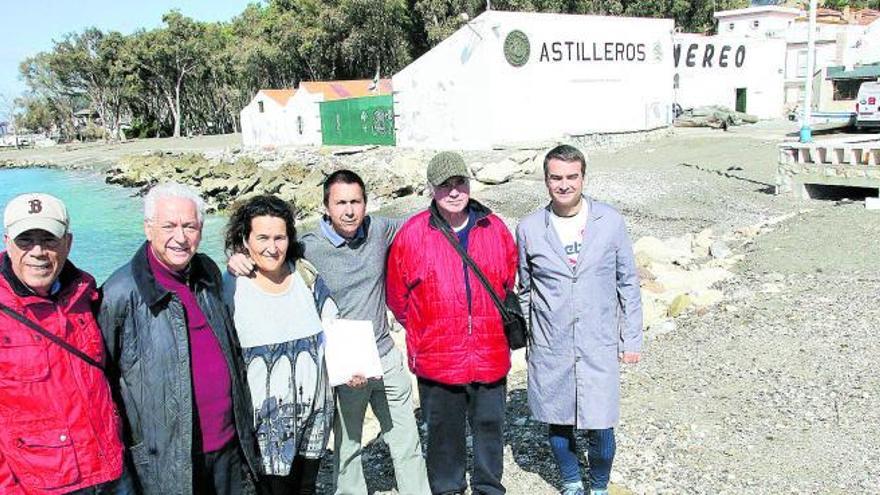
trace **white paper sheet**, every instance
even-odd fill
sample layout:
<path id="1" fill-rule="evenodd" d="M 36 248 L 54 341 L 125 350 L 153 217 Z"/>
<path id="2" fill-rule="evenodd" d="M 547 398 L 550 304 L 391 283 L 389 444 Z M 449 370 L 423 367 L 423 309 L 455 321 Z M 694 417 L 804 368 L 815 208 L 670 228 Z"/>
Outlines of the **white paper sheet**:
<path id="1" fill-rule="evenodd" d="M 328 375 L 332 387 L 346 383 L 355 375 L 361 375 L 368 378 L 380 378 L 384 375 L 375 340 L 373 329 L 371 321 L 363 320 L 337 319 L 325 326 L 326 344 L 325 353 Z"/>

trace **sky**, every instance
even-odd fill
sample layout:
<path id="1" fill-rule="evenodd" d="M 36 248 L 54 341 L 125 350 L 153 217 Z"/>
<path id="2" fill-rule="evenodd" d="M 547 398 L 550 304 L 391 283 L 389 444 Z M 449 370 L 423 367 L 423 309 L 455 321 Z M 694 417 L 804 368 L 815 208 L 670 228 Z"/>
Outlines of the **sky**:
<path id="1" fill-rule="evenodd" d="M 160 26 L 163 14 L 175 8 L 185 15 L 201 21 L 225 21 L 242 12 L 248 3 L 259 3 L 258 0 L 0 0 L 0 95 L 17 96 L 27 88 L 19 79 L 18 68 L 20 61 L 38 52 L 51 50 L 54 40 L 60 40 L 66 33 L 79 32 L 88 27 L 94 26 L 104 31 L 116 30 L 128 35 L 140 28 L 150 29 Z"/>

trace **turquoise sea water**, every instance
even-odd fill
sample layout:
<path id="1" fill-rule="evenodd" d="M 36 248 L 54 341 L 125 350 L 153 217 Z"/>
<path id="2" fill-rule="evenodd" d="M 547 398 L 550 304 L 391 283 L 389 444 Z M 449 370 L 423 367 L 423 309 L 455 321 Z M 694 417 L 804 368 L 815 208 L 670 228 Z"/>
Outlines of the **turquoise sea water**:
<path id="1" fill-rule="evenodd" d="M 84 171 L 65 171 L 49 169 L 0 169 L 0 209 L 4 208 L 8 200 L 17 195 L 28 192 L 42 192 L 52 194 L 65 202 L 71 217 L 71 229 L 74 241 L 70 259 L 80 268 L 92 274 L 100 284 L 117 268 L 129 260 L 144 240 L 142 198 L 134 196 L 137 190 L 105 184 L 101 174 Z M 227 218 L 219 216 L 209 216 L 206 221 L 200 250 L 220 262 L 225 259 L 222 253 L 222 232 Z"/>

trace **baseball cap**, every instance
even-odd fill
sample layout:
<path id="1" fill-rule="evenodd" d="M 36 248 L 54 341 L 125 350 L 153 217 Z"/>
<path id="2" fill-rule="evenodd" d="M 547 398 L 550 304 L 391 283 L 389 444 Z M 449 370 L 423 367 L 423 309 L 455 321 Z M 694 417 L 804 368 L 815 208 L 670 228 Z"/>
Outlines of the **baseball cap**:
<path id="1" fill-rule="evenodd" d="M 9 238 L 14 239 L 26 231 L 36 229 L 47 231 L 57 238 L 61 238 L 67 233 L 69 226 L 69 218 L 67 210 L 62 201 L 51 195 L 40 193 L 26 193 L 13 198 L 6 206 L 4 213 L 4 229 Z"/>
<path id="2" fill-rule="evenodd" d="M 430 161 L 427 168 L 427 180 L 432 186 L 436 187 L 442 184 L 451 177 L 461 176 L 462 177 L 469 177 L 469 172 L 463 158 L 460 154 L 449 151 L 437 153 Z"/>

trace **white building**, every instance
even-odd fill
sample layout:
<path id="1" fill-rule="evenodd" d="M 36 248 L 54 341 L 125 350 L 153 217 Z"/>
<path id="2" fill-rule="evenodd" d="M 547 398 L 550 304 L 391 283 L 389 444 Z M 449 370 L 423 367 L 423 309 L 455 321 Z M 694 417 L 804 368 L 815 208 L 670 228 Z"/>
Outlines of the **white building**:
<path id="1" fill-rule="evenodd" d="M 855 63 L 861 64 L 865 65 L 880 62 L 880 17 L 864 26 L 864 30 L 856 44 L 856 50 Z"/>
<path id="2" fill-rule="evenodd" d="M 724 36 L 759 38 L 776 38 L 783 37 L 796 18 L 803 13 L 798 9 L 788 8 L 779 6 L 768 5 L 716 12 L 714 16 L 718 23 L 717 34 Z"/>
<path id="3" fill-rule="evenodd" d="M 672 20 L 486 11 L 394 76 L 397 141 L 399 146 L 442 149 L 482 149 L 497 144 L 557 139 L 562 136 L 647 130 L 670 125 L 673 94 Z"/>
<path id="4" fill-rule="evenodd" d="M 245 146 L 322 145 L 320 102 L 377 95 L 387 95 L 391 93 L 391 79 L 382 79 L 377 82 L 369 79 L 362 80 L 320 81 L 301 82 L 297 89 L 269 90 L 260 90 L 253 99 L 241 112 L 242 139 Z"/>
<path id="5" fill-rule="evenodd" d="M 288 143 L 295 136 L 294 122 L 287 116 L 286 107 L 288 102 L 295 93 L 294 89 L 263 89 L 258 92 L 248 105 L 244 107 L 240 113 L 243 146 L 275 146 Z"/>
<path id="6" fill-rule="evenodd" d="M 721 105 L 762 118 L 776 118 L 782 115 L 784 103 L 784 65 L 786 44 L 783 40 L 725 36 L 704 36 L 696 34 L 676 34 L 674 38 L 673 58 L 675 67 L 675 101 L 684 108 L 708 105 Z"/>
<path id="7" fill-rule="evenodd" d="M 391 79 L 382 79 L 377 82 L 367 79 L 362 80 L 318 81 L 301 82 L 295 95 L 288 102 L 288 115 L 295 123 L 296 133 L 288 144 L 303 145 L 322 145 L 320 105 L 321 102 L 360 97 L 391 94 Z"/>
<path id="8" fill-rule="evenodd" d="M 805 11 L 777 6 L 754 6 L 742 9 L 715 12 L 714 16 L 718 22 L 718 36 L 733 36 L 760 39 L 782 39 L 786 42 L 784 77 L 784 99 L 787 109 L 802 104 L 804 86 L 808 76 L 807 72 L 808 17 Z M 870 30 L 861 20 L 864 15 L 869 23 L 875 12 L 867 10 L 847 13 L 821 8 L 817 12 L 817 22 L 815 34 L 815 69 L 817 73 L 830 66 L 847 66 L 857 63 L 867 64 L 874 55 L 862 55 L 880 49 L 880 30 L 872 25 Z"/>

